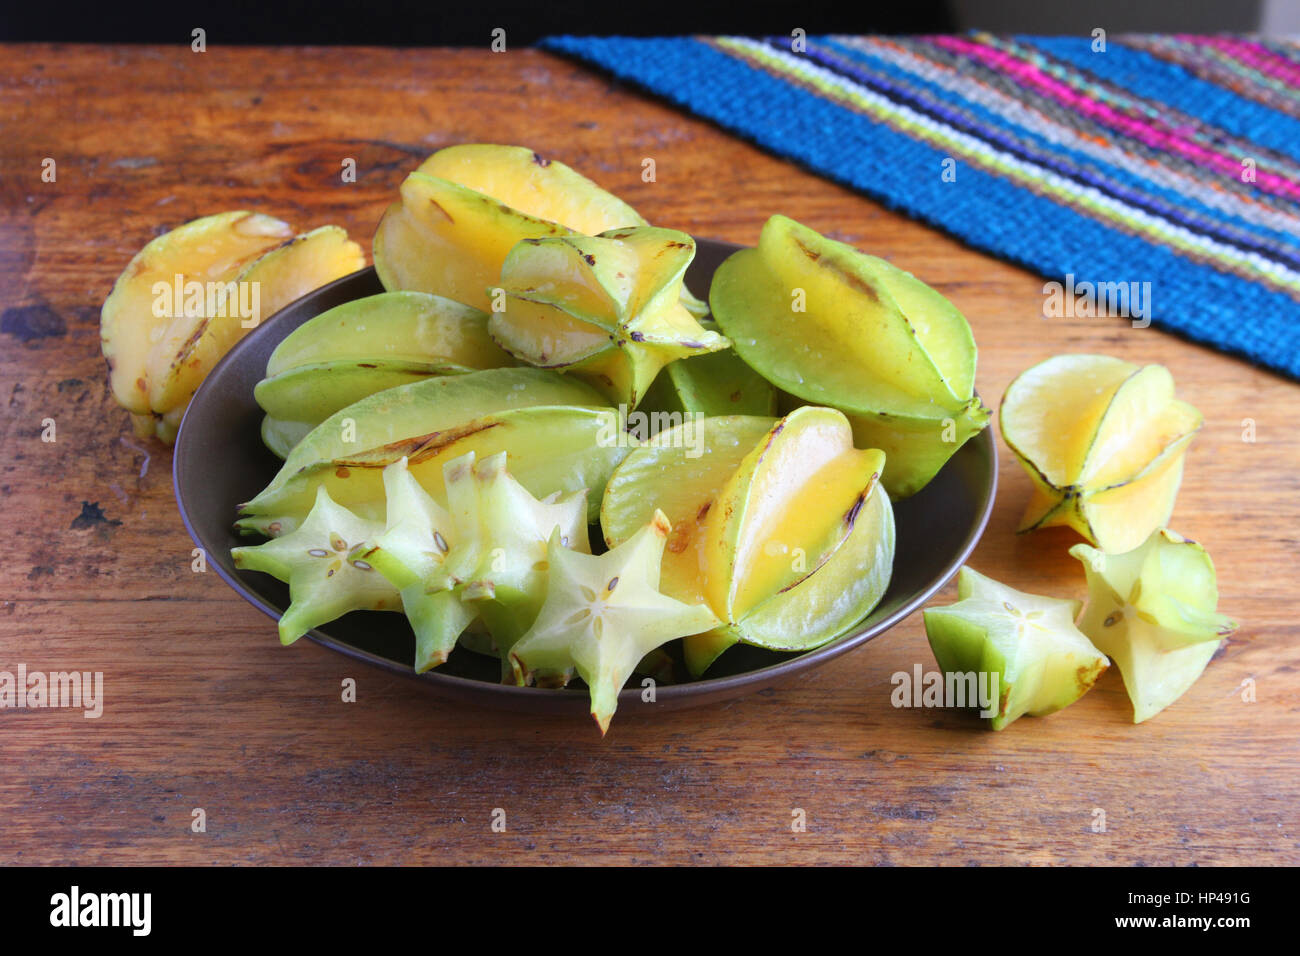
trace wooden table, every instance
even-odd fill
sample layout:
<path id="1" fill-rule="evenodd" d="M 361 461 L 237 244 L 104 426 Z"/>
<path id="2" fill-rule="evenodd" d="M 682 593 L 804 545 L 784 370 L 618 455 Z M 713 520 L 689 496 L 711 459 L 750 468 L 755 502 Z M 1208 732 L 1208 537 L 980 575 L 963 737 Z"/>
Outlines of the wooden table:
<path id="1" fill-rule="evenodd" d="M 98 721 L 71 710 L 0 710 L 0 861 L 31 863 L 983 863 L 1300 864 L 1300 628 L 1294 619 L 1300 600 L 1300 387 L 1160 332 L 1106 319 L 1042 319 L 1042 279 L 986 257 L 581 67 L 535 51 L 208 48 L 176 47 L 6 47 L 0 93 L 0 397 L 7 402 L 0 481 L 0 669 L 103 671 L 105 707 Z M 169 449 L 133 439 L 126 414 L 110 400 L 98 338 L 98 308 L 130 256 L 152 236 L 204 213 L 253 207 L 307 227 L 338 222 L 365 244 L 405 173 L 436 148 L 463 141 L 518 142 L 568 162 L 626 198 L 654 223 L 750 244 L 769 214 L 783 212 L 913 270 L 952 298 L 971 320 L 981 349 L 978 388 L 994 404 L 1016 372 L 1056 352 L 1092 350 L 1169 366 L 1206 421 L 1190 455 L 1173 526 L 1206 544 L 1220 569 L 1221 607 L 1243 626 L 1187 696 L 1151 722 L 1135 727 L 1117 672 L 1067 711 L 992 734 L 966 713 L 891 707 L 892 673 L 935 666 L 917 615 L 874 643 L 792 683 L 725 705 L 616 721 L 603 742 L 589 721 L 532 718 L 444 705 L 406 681 L 363 668 L 304 641 L 281 649 L 270 621 L 236 597 L 215 573 L 196 574 L 173 499 Z M 1083 597 L 1084 583 L 1064 530 L 1015 536 L 1029 481 L 1003 446 L 1000 500 L 972 565 L 1025 590 Z M 356 678 L 358 701 L 340 701 L 343 678 Z M 656 159 L 657 183 L 641 182 L 643 158 Z M 357 182 L 340 182 L 344 159 L 356 159 Z M 57 182 L 41 181 L 43 158 L 57 161 Z M 41 441 L 45 418 L 56 420 L 57 442 Z M 506 810 L 506 832 L 492 832 L 493 809 Z M 806 832 L 791 832 L 794 809 L 806 811 Z M 206 812 L 206 832 L 191 831 L 194 809 Z M 1242 441 L 1244 420 L 1254 420 L 1255 442 Z"/>

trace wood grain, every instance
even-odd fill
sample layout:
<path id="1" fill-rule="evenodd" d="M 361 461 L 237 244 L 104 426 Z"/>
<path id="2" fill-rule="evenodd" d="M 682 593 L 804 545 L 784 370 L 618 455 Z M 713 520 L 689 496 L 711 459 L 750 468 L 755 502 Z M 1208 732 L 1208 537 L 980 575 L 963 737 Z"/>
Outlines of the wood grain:
<path id="1" fill-rule="evenodd" d="M 0 777 L 0 861 L 32 863 L 483 863 L 626 862 L 1300 864 L 1300 635 L 1296 559 L 1300 549 L 1300 387 L 1163 333 L 1107 319 L 1042 319 L 1042 280 L 984 256 L 576 65 L 534 51 L 209 48 L 205 55 L 178 47 L 7 46 L 0 88 L 0 398 L 7 402 L 0 480 L 0 669 L 104 671 L 105 711 L 97 721 L 70 710 L 0 711 L 5 771 Z M 621 194 L 655 223 L 749 244 L 768 215 L 779 211 L 891 259 L 945 291 L 970 318 L 981 348 L 978 388 L 993 403 L 1018 371 L 1056 352 L 1088 350 L 1167 364 L 1206 422 L 1191 451 L 1173 526 L 1207 545 L 1220 569 L 1221 609 L 1243 621 L 1240 631 L 1185 698 L 1148 724 L 1134 727 L 1117 672 L 1067 711 L 991 734 L 966 714 L 890 706 L 891 673 L 934 664 L 916 615 L 867 647 L 786 685 L 731 704 L 616 721 L 603 742 L 588 721 L 527 718 L 440 704 L 407 682 L 366 670 L 306 642 L 281 649 L 270 621 L 235 597 L 215 574 L 190 572 L 190 543 L 173 505 L 169 450 L 137 441 L 108 394 L 98 340 L 98 308 L 127 259 L 153 235 L 201 214 L 245 206 L 283 217 L 304 228 L 337 221 L 365 244 L 405 172 L 438 147 L 464 141 L 518 142 L 564 160 Z M 1085 586 L 1065 531 L 1013 535 L 1029 482 L 1003 447 L 1000 500 L 973 566 L 1026 590 L 1081 596 Z M 340 702 L 342 678 L 357 679 L 358 702 Z M 57 160 L 57 183 L 41 182 L 43 158 Z M 341 183 L 341 162 L 356 159 L 358 182 Z M 207 833 L 190 832 L 193 808 L 206 810 Z M 656 159 L 657 182 L 640 181 L 644 157 Z M 507 832 L 491 832 L 492 809 L 506 810 Z M 44 418 L 56 419 L 57 442 L 40 441 Z M 807 832 L 791 832 L 793 809 L 807 812 Z M 1092 832 L 1095 807 L 1106 811 L 1106 832 Z M 1240 686 L 1250 678 L 1258 700 L 1244 703 Z M 1256 441 L 1243 441 L 1244 420 L 1254 420 Z M 930 175 L 901 167 L 881 176 Z"/>

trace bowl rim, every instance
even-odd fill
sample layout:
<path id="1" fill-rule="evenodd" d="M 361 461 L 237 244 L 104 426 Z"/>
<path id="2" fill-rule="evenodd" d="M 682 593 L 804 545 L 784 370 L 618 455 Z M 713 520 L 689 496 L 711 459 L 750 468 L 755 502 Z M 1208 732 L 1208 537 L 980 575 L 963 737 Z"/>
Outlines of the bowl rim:
<path id="1" fill-rule="evenodd" d="M 998 481 L 998 454 L 991 428 L 986 428 L 969 440 L 988 443 L 985 494 L 977 509 L 977 517 L 963 537 L 961 544 L 931 583 L 885 617 L 860 630 L 852 629 L 822 646 L 760 668 L 726 676 L 655 685 L 656 702 L 669 703 L 696 698 L 724 698 L 743 687 L 757 691 L 854 650 L 897 625 L 925 603 L 952 579 L 974 550 L 987 527 L 995 503 Z M 588 691 L 570 687 L 561 689 L 514 686 L 444 673 L 435 668 L 423 673 L 313 628 L 304 635 L 316 644 L 444 694 L 465 699 L 494 696 L 503 708 L 521 704 L 523 710 L 543 701 L 559 703 L 568 697 L 574 707 L 588 708 Z M 193 412 L 222 367 L 237 360 L 276 319 L 308 298 L 325 295 L 326 291 L 376 273 L 373 264 L 317 288 L 286 305 L 235 344 L 206 375 L 186 409 L 174 443 L 172 467 L 173 489 L 182 523 L 196 546 L 206 549 L 208 545 L 199 534 L 187 508 L 182 489 L 190 486 L 185 468 L 187 456 L 180 453 Z M 283 612 L 217 562 L 212 562 L 220 577 L 243 599 L 276 621 Z M 620 706 L 642 699 L 640 689 L 626 687 L 618 693 Z M 735 251 L 745 247 L 731 243 L 704 239 L 696 242 Z"/>

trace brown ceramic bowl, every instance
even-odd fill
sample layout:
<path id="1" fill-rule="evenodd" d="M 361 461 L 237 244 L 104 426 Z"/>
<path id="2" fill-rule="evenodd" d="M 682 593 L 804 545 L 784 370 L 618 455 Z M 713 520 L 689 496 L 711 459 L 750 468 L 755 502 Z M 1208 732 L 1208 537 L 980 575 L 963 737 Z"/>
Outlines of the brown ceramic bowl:
<path id="1" fill-rule="evenodd" d="M 206 551 L 207 561 L 246 600 L 275 619 L 289 603 L 287 586 L 261 573 L 235 570 L 229 549 L 248 542 L 233 531 L 237 503 L 249 500 L 274 476 L 281 462 L 263 446 L 260 436 L 262 413 L 253 397 L 254 385 L 262 378 L 270 353 L 291 331 L 314 316 L 341 303 L 383 291 L 374 270 L 369 268 L 324 286 L 293 303 L 239 342 L 206 378 L 186 412 L 174 450 L 174 484 L 181 516 L 194 541 Z M 639 687 L 620 694 L 619 717 L 640 711 L 704 704 L 751 693 L 818 666 L 877 637 L 922 605 L 957 572 L 975 547 L 990 515 L 996 488 L 996 450 L 990 429 L 967 442 L 920 493 L 894 505 L 898 546 L 890 588 L 874 612 L 845 635 L 818 649 L 801 653 L 776 653 L 742 645 L 729 649 L 712 667 L 706 679 L 657 687 L 655 704 L 643 704 Z M 414 637 L 401 614 L 357 612 L 307 634 L 317 643 L 395 674 L 411 678 L 442 697 L 525 712 L 586 714 L 589 709 L 587 690 L 580 685 L 562 690 L 500 685 L 498 662 L 458 647 L 444 665 L 419 676 L 413 670 Z M 693 289 L 707 289 L 715 268 L 738 247 L 704 239 L 687 278 Z M 268 625 L 265 640 L 276 640 L 276 630 Z"/>

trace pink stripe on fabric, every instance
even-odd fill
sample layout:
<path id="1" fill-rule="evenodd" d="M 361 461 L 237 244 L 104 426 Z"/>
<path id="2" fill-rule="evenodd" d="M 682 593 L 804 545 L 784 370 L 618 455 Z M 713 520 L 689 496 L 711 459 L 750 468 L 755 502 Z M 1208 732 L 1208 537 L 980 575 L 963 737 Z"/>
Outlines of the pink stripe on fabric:
<path id="1" fill-rule="evenodd" d="M 1193 46 L 1208 46 L 1234 57 L 1249 67 L 1294 86 L 1300 86 L 1300 66 L 1262 45 L 1229 37 L 1207 36 L 1175 35 L 1174 39 Z"/>
<path id="2" fill-rule="evenodd" d="M 1196 163 L 1236 177 L 1241 172 L 1241 157 L 1231 157 L 1205 148 L 1179 135 L 1177 130 L 1165 125 L 1149 126 L 1109 107 L 1105 104 L 1075 91 L 1033 65 L 1001 51 L 953 36 L 928 36 L 925 40 L 959 54 L 976 59 L 1015 78 L 1024 84 L 1040 91 L 1073 110 L 1159 150 L 1180 154 Z M 1294 200 L 1300 199 L 1300 185 L 1269 172 L 1257 169 L 1255 186 Z"/>

